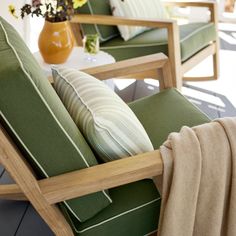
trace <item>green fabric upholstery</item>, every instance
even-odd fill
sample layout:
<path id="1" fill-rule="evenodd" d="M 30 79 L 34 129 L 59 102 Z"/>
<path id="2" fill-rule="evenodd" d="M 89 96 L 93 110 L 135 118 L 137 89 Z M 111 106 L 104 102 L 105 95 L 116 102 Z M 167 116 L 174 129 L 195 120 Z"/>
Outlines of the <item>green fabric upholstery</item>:
<path id="1" fill-rule="evenodd" d="M 74 231 L 76 235 L 81 236 L 92 236 L 96 235 L 101 236 L 138 236 L 145 235 L 156 230 L 158 223 L 160 208 L 160 202 L 161 204 L 160 196 L 156 189 L 155 185 L 153 184 L 152 180 L 143 180 L 123 186 L 115 188 L 109 190 L 113 203 L 97 215 L 89 220 L 81 224 L 72 217 L 74 216 L 70 216 L 70 222 L 73 226 Z"/>
<path id="2" fill-rule="evenodd" d="M 103 42 L 118 36 L 120 35 L 118 30 L 116 26 L 95 25 L 90 24 L 82 24 L 81 27 L 82 31 L 84 35 L 89 34 L 98 34 L 100 38 L 100 41 Z M 111 11 L 110 7 L 109 0 L 88 0 L 88 1 L 83 7 L 79 8 L 78 9 L 78 14 L 83 13 L 83 14 L 100 15 L 111 15 Z"/>
<path id="3" fill-rule="evenodd" d="M 97 161 L 83 137 L 68 114 L 58 97 L 29 51 L 14 29 L 0 17 L 0 122 L 5 125 L 28 160 L 42 177 L 52 176 L 87 167 L 85 160 L 89 166 L 96 165 Z M 160 206 L 160 196 L 151 180 L 144 180 L 108 190 L 114 203 L 109 205 L 110 199 L 103 191 L 80 198 L 73 199 L 59 205 L 78 236 L 92 236 L 96 235 L 107 236 L 136 236 L 145 235 L 153 231 L 157 228 Z M 169 89 L 155 95 L 147 97 L 131 103 L 130 107 L 135 113 L 147 132 L 154 147 L 158 148 L 165 140 L 170 132 L 177 131 L 184 125 L 192 126 L 207 122 L 210 120 L 175 89 Z M 81 223 L 74 213 L 78 213 Z"/>
<path id="4" fill-rule="evenodd" d="M 159 195 L 152 181 L 150 180 L 144 180 L 108 190 L 113 201 L 113 203 L 94 217 L 82 224 L 77 221 L 71 215 L 67 215 L 69 221 L 73 227 L 77 236 L 91 236 L 95 235 L 110 236 L 137 236 L 144 235 L 154 231 L 157 227 L 160 205 Z M 175 89 L 170 89 L 159 93 L 136 101 L 129 104 L 131 108 L 140 120 L 147 132 L 156 150 L 165 141 L 169 133 L 175 131 L 179 131 L 183 125 L 192 126 L 208 122 L 211 120 L 204 114 Z"/>
<path id="5" fill-rule="evenodd" d="M 125 42 L 120 36 L 110 40 L 101 44 L 101 49 L 109 53 L 118 61 L 122 60 L 151 54 L 155 53 L 162 52 L 168 55 L 167 30 L 165 29 L 154 29 L 143 33 Z M 215 40 L 216 36 L 216 31 L 214 23 L 192 23 L 190 24 L 182 25 L 179 27 L 180 31 L 180 36 L 181 58 L 182 62 L 183 62 L 205 47 L 213 40 Z"/>
<path id="6" fill-rule="evenodd" d="M 163 142 L 167 139 L 169 133 L 174 132 L 179 132 L 181 127 L 185 125 L 190 127 L 205 123 L 210 121 L 208 117 L 204 114 L 196 107 L 191 103 L 181 94 L 177 90 L 173 89 L 168 89 L 156 94 L 136 101 L 129 104 L 131 108 L 138 118 L 144 127 L 154 147 L 154 149 L 158 149 Z"/>
<path id="7" fill-rule="evenodd" d="M 0 17 L 0 114 L 1 120 L 12 133 L 17 141 L 22 151 L 42 177 L 53 176 L 95 165 L 97 162 L 90 148 L 79 131 L 61 102 L 59 98 L 29 50 L 13 27 Z M 67 209 L 77 216 L 79 221 L 84 221 L 90 218 L 96 214 L 112 202 L 106 192 L 99 192 L 88 196 L 70 200 L 65 202 Z"/>

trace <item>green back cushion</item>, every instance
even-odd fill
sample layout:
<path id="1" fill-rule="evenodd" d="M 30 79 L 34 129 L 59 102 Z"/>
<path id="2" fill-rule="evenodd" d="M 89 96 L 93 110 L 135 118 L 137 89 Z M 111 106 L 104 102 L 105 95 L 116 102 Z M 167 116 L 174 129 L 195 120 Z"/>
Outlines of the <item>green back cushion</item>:
<path id="1" fill-rule="evenodd" d="M 20 148 L 33 166 L 37 170 L 41 177 L 53 176 L 80 169 L 95 165 L 98 163 L 83 137 L 66 110 L 29 50 L 13 27 L 0 17 L 0 108 L 1 120 L 14 136 L 17 141 Z M 84 221 L 90 218 L 110 204 L 111 200 L 105 191 L 67 201 L 64 203 L 69 211 L 76 216 L 79 221 Z"/>
<path id="2" fill-rule="evenodd" d="M 137 100 L 129 104 L 130 107 L 142 124 L 146 131 L 153 145 L 154 149 L 158 149 L 168 137 L 171 132 L 179 132 L 182 126 L 187 126 L 191 127 L 205 123 L 209 122 L 211 120 L 195 106 L 189 101 L 179 92 L 175 89 L 165 89 L 159 93 Z"/>
<path id="3" fill-rule="evenodd" d="M 100 41 L 103 42 L 113 38 L 119 35 L 119 32 L 116 26 L 95 25 L 93 25 L 95 24 L 82 24 L 81 27 L 83 34 L 98 34 L 100 38 Z M 79 8 L 78 9 L 78 14 L 83 13 L 83 14 L 98 15 L 112 15 L 111 12 L 110 3 L 109 5 L 109 0 L 89 0 L 83 7 Z"/>

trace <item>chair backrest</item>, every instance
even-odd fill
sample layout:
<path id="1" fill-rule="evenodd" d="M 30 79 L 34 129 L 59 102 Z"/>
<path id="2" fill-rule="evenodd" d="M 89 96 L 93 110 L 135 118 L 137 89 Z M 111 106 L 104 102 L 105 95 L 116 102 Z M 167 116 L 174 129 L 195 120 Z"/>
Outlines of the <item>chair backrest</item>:
<path id="1" fill-rule="evenodd" d="M 25 44 L 13 27 L 0 17 L 0 121 L 17 143 L 19 148 L 40 177 L 49 177 L 84 168 L 97 164 L 96 158 L 80 132 L 76 126 L 43 72 Z M 112 202 L 109 197 L 105 191 L 85 197 L 64 202 L 69 212 L 76 216 L 78 220 L 84 221 L 90 218 Z M 89 206 L 92 211 L 86 211 Z"/>
<path id="2" fill-rule="evenodd" d="M 120 34 L 116 26 L 92 25 L 94 24 L 83 24 L 80 26 L 83 33 L 83 35 L 88 34 L 98 34 L 102 43 L 117 36 L 120 35 Z M 88 2 L 82 7 L 78 9 L 78 14 L 83 13 L 83 14 L 100 15 L 112 15 L 111 10 L 109 2 L 109 0 L 88 0 Z"/>

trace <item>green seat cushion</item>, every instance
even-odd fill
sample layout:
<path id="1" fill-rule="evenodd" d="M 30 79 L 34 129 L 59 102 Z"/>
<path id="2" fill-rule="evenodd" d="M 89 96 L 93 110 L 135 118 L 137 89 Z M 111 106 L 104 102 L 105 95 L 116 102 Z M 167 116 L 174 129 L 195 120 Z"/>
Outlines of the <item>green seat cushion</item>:
<path id="1" fill-rule="evenodd" d="M 118 61 L 130 58 L 147 55 L 155 53 L 162 52 L 168 55 L 167 30 L 165 29 L 154 29 L 143 33 L 125 42 L 120 36 L 110 40 L 101 44 L 101 49 L 109 53 Z M 212 41 L 216 39 L 216 31 L 214 23 L 192 23 L 188 24 L 179 26 L 180 32 L 180 38 L 181 58 L 182 62 L 186 60 L 205 47 Z"/>
<path id="2" fill-rule="evenodd" d="M 161 202 L 159 194 L 155 186 L 152 181 L 147 179 L 119 187 L 115 188 L 109 190 L 111 196 L 113 200 L 113 203 L 94 217 L 87 221 L 81 224 L 72 217 L 74 216 L 68 216 L 70 222 L 73 226 L 76 235 L 81 236 L 96 236 L 94 235 L 103 236 L 138 236 L 145 235 L 156 230 L 157 229 Z"/>
<path id="3" fill-rule="evenodd" d="M 108 236 L 112 235 L 117 236 L 136 236 L 145 235 L 156 230 L 158 222 L 160 207 L 160 197 L 152 181 L 150 180 L 144 180 L 115 188 L 109 190 L 113 203 L 94 217 L 87 221 L 81 224 L 71 215 L 67 215 L 68 220 L 72 225 L 76 235 L 81 236 L 90 236 L 97 235 Z M 156 150 L 165 141 L 169 133 L 180 130 L 183 125 L 192 126 L 208 122 L 211 120 L 175 89 L 168 89 L 157 94 L 132 102 L 129 105 L 145 128 Z"/>
<path id="4" fill-rule="evenodd" d="M 94 155 L 57 95 L 41 69 L 25 44 L 13 27 L 0 17 L 0 113 L 1 121 L 11 133 L 18 143 L 19 147 L 31 163 L 41 177 L 53 176 L 80 169 L 98 164 Z M 111 203 L 110 197 L 104 191 L 65 202 L 67 209 L 74 213 L 80 221 L 85 221 L 96 214 Z"/>
<path id="5" fill-rule="evenodd" d="M 98 34 L 100 38 L 100 41 L 103 42 L 118 36 L 120 35 L 118 30 L 116 26 L 112 26 L 88 24 L 81 24 L 81 29 L 84 35 L 89 34 Z M 82 14 L 99 15 L 111 15 L 111 10 L 109 2 L 109 0 L 88 0 L 88 2 L 82 7 L 77 9 L 79 15 L 81 12 Z"/>
<path id="6" fill-rule="evenodd" d="M 132 109 L 144 127 L 154 147 L 154 149 L 158 149 L 163 142 L 167 139 L 168 135 L 172 132 L 179 132 L 182 126 L 188 126 L 190 127 L 208 122 L 210 121 L 209 118 L 196 107 L 191 103 L 181 94 L 177 90 L 173 89 L 169 89 L 163 91 L 159 93 L 136 101 L 129 104 L 131 109 Z"/>

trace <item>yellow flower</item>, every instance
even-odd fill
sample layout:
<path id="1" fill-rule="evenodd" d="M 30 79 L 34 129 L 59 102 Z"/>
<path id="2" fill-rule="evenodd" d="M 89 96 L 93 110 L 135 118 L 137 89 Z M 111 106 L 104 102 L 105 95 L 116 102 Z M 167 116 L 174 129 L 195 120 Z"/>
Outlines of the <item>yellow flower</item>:
<path id="1" fill-rule="evenodd" d="M 75 9 L 82 6 L 86 3 L 87 3 L 87 0 L 73 0 L 73 8 Z"/>
<path id="2" fill-rule="evenodd" d="M 57 8 L 57 12 L 59 12 L 63 10 L 62 6 L 60 6 Z"/>
<path id="3" fill-rule="evenodd" d="M 15 5 L 10 4 L 8 7 L 9 12 L 16 18 L 18 18 L 16 14 L 16 10 L 14 6 Z"/>

